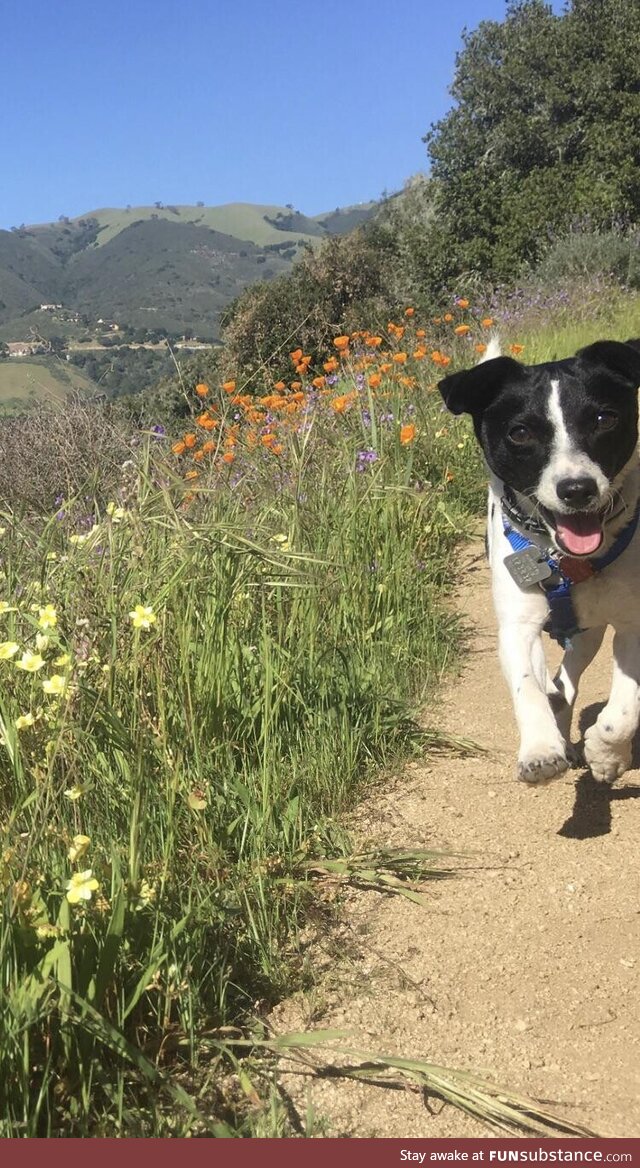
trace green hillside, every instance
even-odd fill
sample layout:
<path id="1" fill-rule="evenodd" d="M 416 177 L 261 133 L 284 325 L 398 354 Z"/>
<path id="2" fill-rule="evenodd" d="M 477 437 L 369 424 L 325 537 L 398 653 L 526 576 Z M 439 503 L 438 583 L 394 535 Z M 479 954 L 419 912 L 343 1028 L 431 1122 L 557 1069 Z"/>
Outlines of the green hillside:
<path id="1" fill-rule="evenodd" d="M 342 234 L 374 213 L 374 203 L 309 217 L 292 207 L 235 203 L 218 206 L 164 205 L 98 209 L 72 219 L 63 216 L 56 222 L 0 230 L 0 340 L 26 341 L 53 335 L 76 339 L 88 331 L 97 336 L 101 320 L 138 328 L 160 329 L 180 337 L 187 329 L 208 340 L 218 339 L 220 312 L 248 285 L 270 279 L 289 270 L 301 251 L 332 235 Z"/>
<path id="2" fill-rule="evenodd" d="M 50 404 L 63 402 L 72 391 L 86 393 L 95 392 L 97 387 L 92 381 L 72 365 L 55 359 L 0 360 L 0 413 L 13 412 L 31 400 Z"/>
<path id="3" fill-rule="evenodd" d="M 67 266 L 67 295 L 92 318 L 105 314 L 119 322 L 154 328 L 160 323 L 172 333 L 181 333 L 189 327 L 208 339 L 217 336 L 217 320 L 224 307 L 250 283 L 269 279 L 290 268 L 290 263 L 276 252 L 268 253 L 252 243 L 194 224 L 164 221 L 139 221 L 128 226 L 100 248 L 90 248 L 74 256 Z"/>
<path id="4" fill-rule="evenodd" d="M 95 220 L 100 228 L 96 240 L 98 247 L 102 247 L 136 222 L 161 221 L 205 227 L 263 247 L 269 244 L 282 242 L 282 230 L 272 225 L 268 220 L 276 220 L 278 216 L 288 217 L 291 213 L 288 208 L 271 205 L 258 205 L 242 203 L 233 203 L 211 207 L 187 205 L 139 206 L 126 209 L 105 208 L 90 212 L 81 217 L 85 220 Z M 303 223 L 295 232 L 296 237 L 306 242 L 323 233 L 314 220 L 301 216 Z M 72 225 L 81 220 L 71 220 Z"/>

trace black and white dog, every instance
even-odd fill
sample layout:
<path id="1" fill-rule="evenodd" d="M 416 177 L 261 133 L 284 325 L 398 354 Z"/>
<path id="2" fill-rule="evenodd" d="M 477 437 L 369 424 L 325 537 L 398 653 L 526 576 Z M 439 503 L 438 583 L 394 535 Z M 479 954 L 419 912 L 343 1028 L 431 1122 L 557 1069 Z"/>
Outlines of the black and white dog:
<path id="1" fill-rule="evenodd" d="M 614 627 L 612 686 L 607 704 L 585 735 L 584 755 L 594 779 L 611 783 L 629 767 L 632 741 L 640 719 L 640 470 L 638 450 L 638 388 L 640 384 L 640 342 L 600 341 L 563 360 L 528 366 L 499 353 L 498 341 L 492 341 L 481 365 L 449 376 L 438 384 L 447 408 L 455 414 L 469 413 L 490 471 L 488 523 L 488 550 L 499 630 L 500 661 L 510 688 L 521 739 L 517 776 L 528 784 L 549 781 L 579 760 L 569 743 L 572 713 L 580 676 L 598 651 L 607 625 Z M 554 681 L 549 677 L 541 637 L 544 628 L 566 647 L 565 657 Z"/>

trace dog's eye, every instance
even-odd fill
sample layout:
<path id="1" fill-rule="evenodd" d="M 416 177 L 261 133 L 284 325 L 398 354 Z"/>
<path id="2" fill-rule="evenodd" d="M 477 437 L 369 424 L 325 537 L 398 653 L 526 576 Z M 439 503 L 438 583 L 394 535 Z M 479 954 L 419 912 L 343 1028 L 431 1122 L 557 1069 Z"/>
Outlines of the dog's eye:
<path id="1" fill-rule="evenodd" d="M 508 435 L 510 441 L 516 445 L 522 446 L 534 441 L 534 436 L 530 430 L 524 425 L 516 425 L 509 430 Z"/>
<path id="2" fill-rule="evenodd" d="M 618 416 L 614 411 L 608 410 L 601 410 L 597 416 L 595 426 L 596 431 L 601 432 L 612 430 L 618 424 Z"/>

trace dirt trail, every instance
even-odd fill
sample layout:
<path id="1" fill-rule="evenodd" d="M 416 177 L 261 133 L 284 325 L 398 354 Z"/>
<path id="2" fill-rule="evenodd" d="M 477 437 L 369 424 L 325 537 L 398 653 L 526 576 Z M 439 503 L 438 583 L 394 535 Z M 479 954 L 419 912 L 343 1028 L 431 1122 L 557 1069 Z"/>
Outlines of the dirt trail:
<path id="1" fill-rule="evenodd" d="M 431 886 L 431 906 L 423 909 L 398 896 L 385 899 L 370 891 L 350 894 L 339 930 L 311 947 L 308 956 L 314 970 L 325 966 L 316 989 L 279 1006 L 273 1018 L 276 1029 L 341 1027 L 353 1031 L 348 1045 L 479 1071 L 497 1083 L 557 1103 L 553 1110 L 609 1136 L 640 1136 L 640 771 L 629 771 L 611 791 L 602 791 L 578 770 L 547 786 L 533 790 L 515 781 L 516 738 L 508 695 L 499 671 L 488 574 L 479 542 L 464 555 L 458 602 L 472 636 L 462 676 L 446 689 L 425 721 L 475 740 L 489 753 L 468 759 L 436 759 L 408 770 L 360 811 L 357 822 L 359 837 L 394 846 L 429 847 L 470 854 L 459 877 Z M 491 1137 L 493 1131 L 446 1105 L 429 1111 L 418 1094 L 337 1080 L 309 1080 L 286 1072 L 282 1083 L 303 1118 L 310 1104 L 326 1135 L 405 1137 Z M 586 674 L 579 700 L 581 725 L 592 723 L 608 690 L 611 643 Z"/>

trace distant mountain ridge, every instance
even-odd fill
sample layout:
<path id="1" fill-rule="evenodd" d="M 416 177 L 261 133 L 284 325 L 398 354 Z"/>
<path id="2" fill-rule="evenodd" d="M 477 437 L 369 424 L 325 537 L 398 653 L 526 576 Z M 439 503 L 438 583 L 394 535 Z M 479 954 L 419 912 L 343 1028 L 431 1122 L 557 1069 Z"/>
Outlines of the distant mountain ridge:
<path id="1" fill-rule="evenodd" d="M 372 216 L 378 204 L 368 203 L 309 217 L 291 207 L 240 203 L 217 206 L 159 204 L 151 206 L 100 209 L 72 219 L 61 217 L 57 222 L 17 227 L 0 233 L 0 340 L 21 340 L 39 331 L 46 335 L 57 331 L 70 336 L 93 325 L 100 318 L 136 328 L 158 328 L 177 336 L 188 330 L 209 340 L 218 339 L 220 315 L 226 305 L 250 283 L 273 278 L 289 269 L 301 249 L 331 235 L 346 233 Z M 56 308 L 43 312 L 41 305 L 61 306 L 62 314 L 56 319 Z"/>

